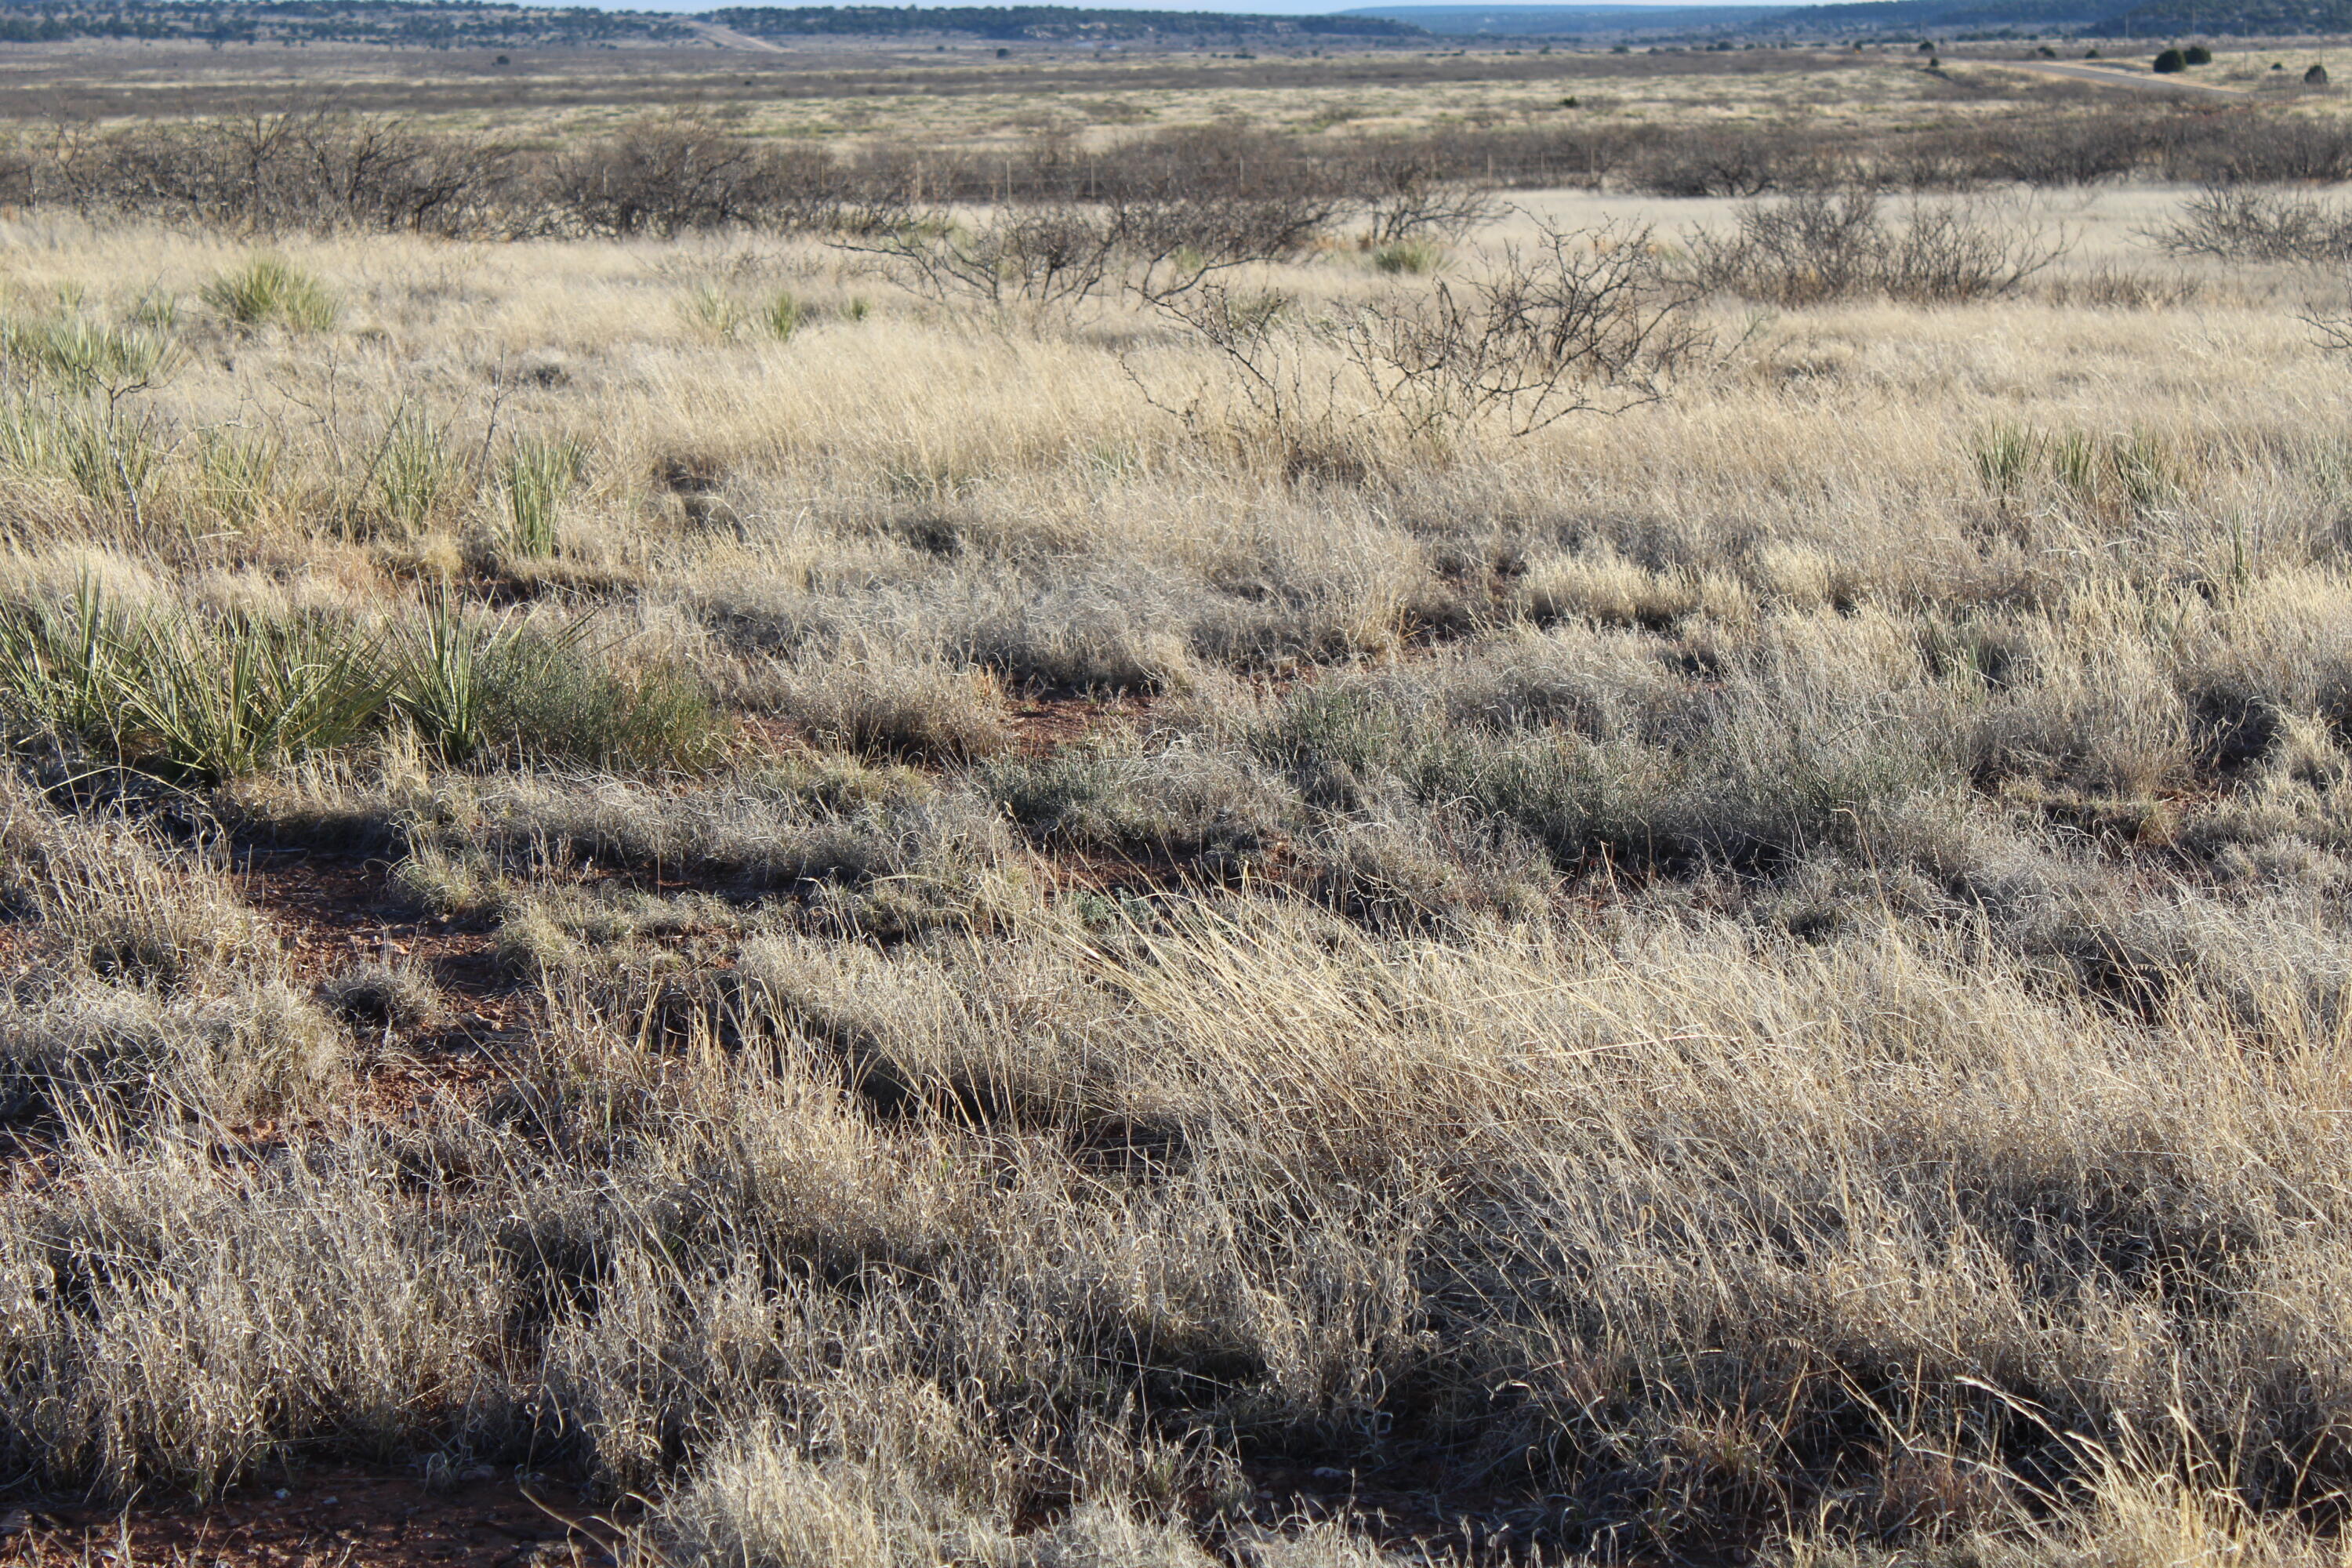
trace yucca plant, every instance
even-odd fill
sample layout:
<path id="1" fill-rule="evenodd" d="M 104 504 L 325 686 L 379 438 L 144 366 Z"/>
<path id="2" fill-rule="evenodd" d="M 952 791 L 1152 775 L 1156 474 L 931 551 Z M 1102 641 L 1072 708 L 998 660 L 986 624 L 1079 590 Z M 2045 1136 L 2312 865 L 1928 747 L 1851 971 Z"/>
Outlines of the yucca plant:
<path id="1" fill-rule="evenodd" d="M 789 340 L 802 324 L 804 315 L 803 308 L 796 297 L 788 290 L 779 289 L 767 301 L 762 311 L 762 322 L 771 336 L 781 342 Z"/>
<path id="2" fill-rule="evenodd" d="M 155 417 L 133 412 L 135 397 L 167 380 L 179 363 L 179 345 L 166 333 L 143 327 L 110 324 L 71 310 L 51 317 L 0 322 L 0 356 L 25 379 L 0 407 L 0 460 L 26 471 L 62 474 L 94 502 L 124 508 L 143 525 L 143 498 L 169 447 Z"/>
<path id="3" fill-rule="evenodd" d="M 121 326 L 98 321 L 79 314 L 66 314 L 29 321 L 13 321 L 0 325 L 0 353 L 26 371 L 76 392 L 104 392 L 111 398 L 163 382 L 176 368 L 182 353 L 176 342 L 164 331 L 142 326 Z"/>
<path id="4" fill-rule="evenodd" d="M 65 470 L 83 494 L 101 505 L 125 508 L 138 522 L 144 522 L 144 501 L 169 451 L 157 418 L 150 412 L 131 410 L 91 398 L 65 405 L 60 423 Z"/>
<path id="5" fill-rule="evenodd" d="M 532 439 L 518 442 L 506 462 L 505 490 L 510 541 L 517 553 L 526 557 L 542 557 L 555 553 L 561 510 L 578 479 L 583 459 L 581 448 L 571 441 Z"/>
<path id="6" fill-rule="evenodd" d="M 1438 271 L 1444 258 L 1443 247 L 1431 240 L 1403 239 L 1379 246 L 1370 253 L 1374 268 L 1382 274 L 1421 276 Z"/>
<path id="7" fill-rule="evenodd" d="M 0 395 L 0 464 L 21 472 L 61 476 L 96 503 L 124 506 L 142 521 L 142 503 L 169 451 L 157 420 L 97 396 L 20 390 Z"/>
<path id="8" fill-rule="evenodd" d="M 2080 430 L 2063 432 L 2050 447 L 2052 471 L 2062 489 L 2080 505 L 2088 506 L 2095 500 L 2098 489 L 2098 448 L 2091 437 Z"/>
<path id="9" fill-rule="evenodd" d="M 129 318 L 132 325 L 168 334 L 176 330 L 180 320 L 180 301 L 174 294 L 151 289 L 142 295 L 132 307 Z"/>
<path id="10" fill-rule="evenodd" d="M 36 598 L 0 613 L 0 709 L 20 723 L 88 740 L 111 733 L 119 713 L 117 654 L 131 639 L 127 618 L 105 605 L 94 584 L 85 578 L 68 603 Z"/>
<path id="11" fill-rule="evenodd" d="M 424 617 L 393 647 L 394 700 L 424 741 L 452 764 L 464 765 L 488 754 L 510 725 L 514 694 L 519 688 L 541 679 L 586 635 L 587 619 L 577 619 L 548 633 L 518 622 L 467 616 L 446 587 L 428 603 Z"/>
<path id="12" fill-rule="evenodd" d="M 743 325 L 744 312 L 736 300 L 714 285 L 701 284 L 687 292 L 677 300 L 677 310 L 682 321 L 695 331 L 719 339 L 732 338 Z"/>
<path id="13" fill-rule="evenodd" d="M 413 406 L 404 405 L 386 427 L 371 464 L 371 500 L 378 516 L 398 532 L 419 531 L 434 519 L 455 476 L 455 464 L 446 447 L 446 433 Z"/>
<path id="14" fill-rule="evenodd" d="M 18 390 L 0 395 L 0 464 L 22 473 L 67 473 L 67 409 L 58 398 Z"/>
<path id="15" fill-rule="evenodd" d="M 377 640 L 312 617 L 280 620 L 247 615 L 217 616 L 117 607 L 86 581 L 68 604 L 31 602 L 0 616 L 0 700 L 25 721 L 85 743 L 109 746 L 129 765 L 169 778 L 213 781 L 251 774 L 304 753 L 349 744 L 378 721 L 390 697 Z"/>
<path id="16" fill-rule="evenodd" d="M 274 489 L 279 452 L 269 440 L 242 438 L 226 429 L 201 431 L 197 439 L 202 493 L 205 505 L 222 519 L 240 528 L 251 526 L 264 515 Z"/>
<path id="17" fill-rule="evenodd" d="M 239 614 L 212 619 L 187 615 L 145 617 L 119 668 L 124 752 L 154 772 L 214 780 L 250 775 L 304 753 L 347 745 L 365 733 L 383 712 L 391 692 L 380 667 L 378 640 L 308 617 L 282 621 Z"/>
<path id="18" fill-rule="evenodd" d="M 215 278 L 202 289 L 203 300 L 228 320 L 246 328 L 278 323 L 297 331 L 321 331 L 332 326 L 339 311 L 335 298 L 316 278 L 282 258 L 267 255 L 251 258 L 241 267 Z"/>
<path id="19" fill-rule="evenodd" d="M 1998 423 L 1979 433 L 1974 444 L 1973 456 L 1980 484 L 1994 497 L 2006 501 L 2023 488 L 2033 468 L 2042 443 L 2038 433 L 2027 426 Z"/>
<path id="20" fill-rule="evenodd" d="M 2173 453 L 2164 437 L 2151 430 L 2137 427 L 2128 433 L 2110 438 L 2108 457 L 2127 509 L 2135 515 L 2145 514 L 2174 500 L 2179 489 Z"/>

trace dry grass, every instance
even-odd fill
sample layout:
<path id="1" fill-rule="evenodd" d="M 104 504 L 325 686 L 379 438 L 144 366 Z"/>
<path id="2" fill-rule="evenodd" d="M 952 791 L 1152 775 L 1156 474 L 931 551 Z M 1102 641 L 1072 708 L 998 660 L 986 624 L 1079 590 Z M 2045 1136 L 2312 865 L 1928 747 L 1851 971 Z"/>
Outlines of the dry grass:
<path id="1" fill-rule="evenodd" d="M 0 1026 L 0 1110 L 15 1137 L 0 1213 L 0 1472 L 45 1489 L 212 1488 L 281 1463 L 530 1464 L 648 1498 L 646 1562 L 1323 1565 L 1751 1553 L 1787 1563 L 2332 1563 L 2352 1460 L 2352 1176 L 2342 1153 L 2352 896 L 2352 451 L 2324 420 L 2346 374 L 2301 319 L 2344 304 L 2295 270 L 2168 258 L 2133 240 L 2181 198 L 2132 189 L 1970 221 L 2069 231 L 2073 253 L 2003 295 L 1906 304 L 1879 289 L 1774 309 L 1718 291 L 1662 401 L 1514 436 L 1507 418 L 1399 418 L 1330 330 L 1404 290 L 1471 289 L 1532 226 L 1650 221 L 1661 260 L 1727 205 L 1549 195 L 1412 273 L 1343 245 L 1222 277 L 1314 417 L 1270 416 L 1213 341 L 1113 290 L 1060 309 L 939 304 L 817 243 L 748 237 L 458 247 L 415 237 L 286 240 L 281 258 L 339 305 L 333 319 L 226 321 L 198 301 L 247 257 L 235 239 L 40 216 L 7 220 L 9 319 L 169 331 L 178 352 L 135 392 L 40 383 L 153 461 L 111 489 L 22 446 L 0 487 L 0 606 L 13 626 L 89 602 L 188 628 L 190 661 L 278 626 L 405 672 L 350 727 L 192 768 L 154 765 L 48 673 L 0 694 L 17 762 L 0 802 L 9 1013 Z M 262 851 L 383 856 L 415 931 L 475 942 L 485 964 L 314 953 Z M 516 1009 L 495 1092 L 381 1110 L 358 1090 L 493 996 Z M 703 302 L 779 297 L 799 308 L 791 333 L 712 331 Z"/>

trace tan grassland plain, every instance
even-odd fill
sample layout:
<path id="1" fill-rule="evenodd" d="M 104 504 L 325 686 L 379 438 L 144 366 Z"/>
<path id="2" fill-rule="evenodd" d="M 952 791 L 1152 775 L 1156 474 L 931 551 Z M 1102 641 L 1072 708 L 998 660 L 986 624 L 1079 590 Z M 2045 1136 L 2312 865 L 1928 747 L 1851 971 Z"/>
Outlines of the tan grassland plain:
<path id="1" fill-rule="evenodd" d="M 1333 1568 L 1442 1562 L 2259 1565 L 2339 1563 L 2352 1448 L 2352 364 L 2328 325 L 2352 307 L 2305 192 L 2304 260 L 2161 248 L 2200 193 L 2140 180 L 1817 202 L 1526 189 L 1455 229 L 1373 245 L 1345 205 L 1308 240 L 1149 299 L 1125 252 L 1077 299 L 921 281 L 921 261 L 1004 220 L 980 204 L 859 231 L 492 239 L 184 223 L 31 200 L 0 222 L 0 1553 L 24 1563 L 548 1563 Z M 1451 121 L 1818 116 L 1862 139 L 1925 115 L 2145 113 L 2126 93 L 1900 55 L 1025 58 L 865 54 L 520 59 L 506 78 L 449 57 L 350 56 L 304 80 L 435 126 L 566 138 L 681 108 L 767 137 L 1020 143 L 1234 119 L 1328 140 Z M 223 111 L 285 87 L 234 51 L 58 51 L 0 59 L 25 146 L 56 112 Z M 2336 100 L 2282 94 L 2275 113 L 2325 126 Z"/>
<path id="2" fill-rule="evenodd" d="M 1093 49 L 1024 43 L 1008 61 L 970 40 L 900 45 L 809 39 L 757 52 L 712 48 L 510 49 L 502 66 L 492 50 L 402 51 L 354 47 L 205 47 L 185 43 L 17 45 L 0 49 L 0 118 L 32 126 L 58 115 L 104 121 L 278 107 L 303 94 L 354 110 L 396 111 L 414 123 L 563 139 L 606 129 L 652 111 L 687 110 L 751 134 L 848 142 L 918 136 L 982 144 L 1057 129 L 1108 142 L 1151 127 L 1236 120 L 1286 131 L 1356 132 L 1450 125 L 1559 128 L 1620 121 L 1760 121 L 1796 115 L 1845 130 L 1878 131 L 1941 113 L 1983 118 L 2028 103 L 2113 97 L 2105 90 L 1998 68 L 2000 61 L 2038 59 L 2032 45 L 1949 44 L 1932 76 L 1909 44 L 1620 55 L 1591 49 L 1318 47 Z M 2272 98 L 2292 92 L 2269 64 L 2352 69 L 2352 51 L 2328 41 L 2222 47 L 2196 79 Z M 2337 116 L 2341 100 L 2311 99 L 2302 112 Z M 2146 52 L 2109 63 L 2147 76 Z"/>

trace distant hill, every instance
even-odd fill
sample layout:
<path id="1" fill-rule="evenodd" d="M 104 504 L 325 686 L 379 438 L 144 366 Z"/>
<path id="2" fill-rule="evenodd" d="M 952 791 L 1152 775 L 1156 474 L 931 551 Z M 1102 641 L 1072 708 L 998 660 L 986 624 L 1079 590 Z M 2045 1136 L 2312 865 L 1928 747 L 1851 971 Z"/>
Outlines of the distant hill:
<path id="1" fill-rule="evenodd" d="M 1440 36 L 1580 37 L 1626 34 L 1678 34 L 1738 27 L 1776 15 L 1784 8 L 1767 5 L 1675 6 L 1639 5 L 1511 5 L 1498 6 L 1406 5 L 1360 7 L 1344 14 L 1349 16 L 1394 19 Z"/>
<path id="2" fill-rule="evenodd" d="M 1803 6 L 1738 5 L 1687 6 L 1624 5 L 1563 6 L 1538 5 L 1381 5 L 1356 8 L 1346 15 L 1407 21 L 1434 35 L 1543 37 L 1673 37 L 1731 33 L 1758 37 L 1837 37 L 1947 29 L 2048 28 L 2083 26 L 2113 8 L 2114 0 L 1859 0 L 1855 3 Z"/>
<path id="3" fill-rule="evenodd" d="M 2156 0 L 2149 4 L 2104 16 L 2090 30 L 2102 35 L 2145 38 L 2333 35 L 2352 34 L 2352 0 L 2230 0 L 2226 5 L 2186 3 L 2182 0 Z"/>
<path id="4" fill-rule="evenodd" d="M 996 40 L 1107 40 L 1208 37 L 1423 37 L 1422 27 L 1387 15 L 1261 16 L 1177 11 L 1148 11 L 1038 5 L 926 7 L 904 6 L 730 7 L 703 14 L 703 18 L 760 38 L 825 35 L 957 35 Z"/>
<path id="5" fill-rule="evenodd" d="M 2001 27 L 2050 28 L 2083 26 L 2115 9 L 2113 0 L 1858 0 L 1854 3 L 1818 5 L 1780 11 L 1768 24 L 1776 30 L 1837 35 Z"/>
<path id="6" fill-rule="evenodd" d="M 1853 0 L 1850 3 L 1799 6 L 1554 5 L 1378 5 L 1356 8 L 1348 15 L 1405 20 L 1439 36 L 1570 37 L 1603 36 L 1666 37 L 1728 34 L 1757 37 L 1830 38 L 1946 32 L 2105 30 L 2116 0 Z M 2275 12 L 2283 18 L 2331 15 L 2338 19 L 2326 30 L 2352 31 L 2352 0 L 2154 0 L 2132 15 L 2131 36 L 2155 36 L 2167 30 L 2193 31 L 2187 19 L 2195 16 L 2204 33 L 2322 29 L 2306 19 L 2294 27 L 2227 26 L 2230 17 Z M 2162 24 L 2149 18 L 2158 11 L 2183 20 Z"/>
<path id="7" fill-rule="evenodd" d="M 485 48 L 586 45 L 690 43 L 703 39 L 696 21 L 714 21 L 755 37 L 948 35 L 1006 41 L 1150 39 L 1424 38 L 1428 35 L 1409 22 L 1367 16 L 1282 16 L 1034 5 L 921 8 L 904 6 L 730 7 L 695 17 L 577 6 L 538 6 L 473 0 L 0 0 L 0 44 L 95 37 L 292 46 L 314 42 Z"/>
<path id="8" fill-rule="evenodd" d="M 251 44 L 358 43 L 436 47 L 491 47 L 689 41 L 699 36 L 684 18 L 577 6 L 547 7 L 465 0 L 43 0 L 38 5 L 0 2 L 0 44 L 97 37 Z"/>

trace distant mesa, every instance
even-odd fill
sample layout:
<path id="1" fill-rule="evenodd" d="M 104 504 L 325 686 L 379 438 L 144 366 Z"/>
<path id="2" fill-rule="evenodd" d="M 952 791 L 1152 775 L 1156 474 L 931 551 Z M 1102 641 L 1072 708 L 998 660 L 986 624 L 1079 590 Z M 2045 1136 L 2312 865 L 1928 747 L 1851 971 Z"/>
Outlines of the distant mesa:
<path id="1" fill-rule="evenodd" d="M 710 23 L 763 40 L 800 37 L 966 37 L 992 41 L 1231 41 L 1238 39 L 1413 39 L 1427 36 L 1411 23 L 1363 16 L 1262 16 L 1036 5 L 926 7 L 906 6 L 729 7 L 694 15 L 488 3 L 483 0 L 0 0 L 0 42 L 27 43 L 82 38 L 173 39 L 225 44 L 327 42 L 454 48 L 708 43 Z"/>
<path id="2" fill-rule="evenodd" d="M 1894 41 L 1933 31 L 1959 41 L 2053 34 L 2167 43 L 2184 35 L 2213 37 L 2352 33 L 2352 0 L 2152 0 L 2118 9 L 2118 0 L 1850 0 L 1846 3 L 1796 6 L 1591 5 L 1388 5 L 1358 7 L 1345 14 L 1407 22 L 1440 37 L 1704 38 L 1734 36 L 1756 41 L 1839 42 L 1860 37 Z"/>
<path id="3" fill-rule="evenodd" d="M 820 36 L 967 36 L 992 41 L 1152 41 L 1251 37 L 1406 38 L 1423 37 L 1423 28 L 1407 21 L 1360 13 L 1308 16 L 1266 16 L 1192 11 L 1156 11 L 1033 5 L 1002 6 L 918 6 L 729 7 L 706 13 L 699 18 L 761 38 Z"/>
<path id="4" fill-rule="evenodd" d="M 734 43 L 822 37 L 970 38 L 994 44 L 1149 42 L 1173 46 L 1321 40 L 1396 44 L 1466 37 L 1709 42 L 1910 42 L 1927 33 L 1948 41 L 2067 36 L 2169 45 L 2180 38 L 2352 33 L 2352 0 L 1855 0 L 1826 5 L 1373 5 L 1325 15 L 1285 16 L 1048 5 L 730 6 L 693 15 L 454 0 L 0 0 L 0 44 L 93 38 L 202 41 L 215 45 L 328 42 L 447 48 L 725 44 L 720 29 L 739 35 Z"/>

